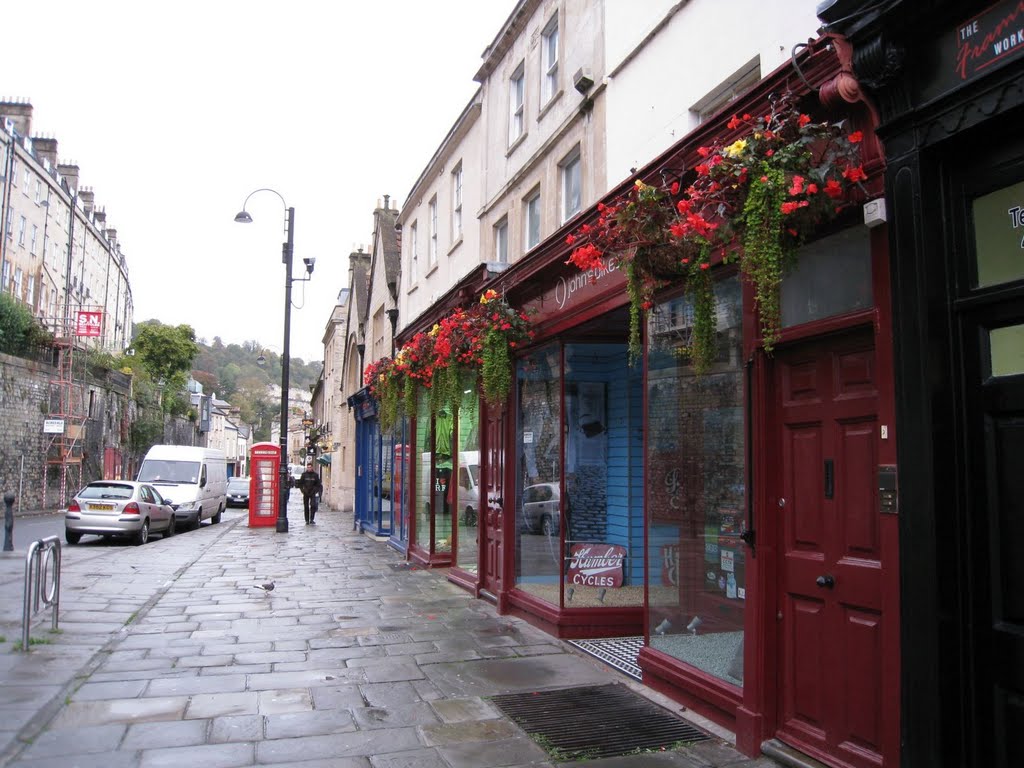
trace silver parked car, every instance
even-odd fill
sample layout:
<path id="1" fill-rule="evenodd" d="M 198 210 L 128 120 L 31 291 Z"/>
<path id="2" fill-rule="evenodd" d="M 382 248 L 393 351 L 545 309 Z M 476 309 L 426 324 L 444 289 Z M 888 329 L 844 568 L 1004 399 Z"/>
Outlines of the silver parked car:
<path id="1" fill-rule="evenodd" d="M 83 535 L 91 534 L 109 537 L 130 537 L 136 545 L 146 544 L 151 532 L 160 532 L 165 538 L 175 533 L 175 519 L 170 500 L 164 499 L 152 485 L 134 481 L 105 480 L 90 483 L 80 490 L 68 505 L 65 516 L 65 537 L 69 544 L 77 544 Z"/>

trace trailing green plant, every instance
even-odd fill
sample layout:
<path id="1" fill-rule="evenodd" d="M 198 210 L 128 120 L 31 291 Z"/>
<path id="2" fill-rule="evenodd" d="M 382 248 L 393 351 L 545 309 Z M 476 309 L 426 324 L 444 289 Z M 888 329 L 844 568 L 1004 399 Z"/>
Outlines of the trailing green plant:
<path id="1" fill-rule="evenodd" d="M 494 405 L 507 397 L 512 385 L 514 351 L 532 337 L 527 316 L 511 307 L 496 291 L 488 290 L 480 298 L 479 302 L 468 308 L 457 308 L 427 332 L 416 333 L 397 353 L 394 359 L 384 358 L 369 365 L 364 371 L 364 380 L 378 404 L 378 415 L 382 428 L 389 429 L 397 419 L 400 400 L 407 416 L 415 416 L 419 398 L 426 392 L 433 415 L 445 407 L 455 414 L 463 404 L 465 391 L 479 387 L 486 401 Z"/>

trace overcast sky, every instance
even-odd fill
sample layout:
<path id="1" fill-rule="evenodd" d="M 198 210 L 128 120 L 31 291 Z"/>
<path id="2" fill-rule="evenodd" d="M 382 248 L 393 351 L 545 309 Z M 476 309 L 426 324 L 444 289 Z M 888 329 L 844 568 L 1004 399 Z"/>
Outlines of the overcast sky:
<path id="1" fill-rule="evenodd" d="M 304 257 L 317 259 L 312 282 L 293 284 L 291 354 L 307 361 L 322 359 L 322 335 L 340 289 L 347 285 L 348 254 L 358 245 L 370 245 L 373 207 L 387 194 L 399 205 L 474 92 L 481 55 L 513 8 L 516 0 L 277 1 L 186 0 L 164 5 L 136 0 L 55 0 L 4 4 L 2 99 L 29 99 L 33 106 L 33 135 L 57 138 L 59 160 L 80 165 L 80 184 L 92 188 L 128 259 L 136 322 L 152 318 L 174 325 L 188 322 L 207 343 L 219 335 L 225 343 L 257 340 L 280 354 L 283 337 L 284 293 L 284 205 L 267 191 L 254 196 L 248 206 L 255 223 L 243 226 L 232 221 L 248 194 L 261 186 L 276 189 L 295 210 L 295 276 L 301 276 Z"/>

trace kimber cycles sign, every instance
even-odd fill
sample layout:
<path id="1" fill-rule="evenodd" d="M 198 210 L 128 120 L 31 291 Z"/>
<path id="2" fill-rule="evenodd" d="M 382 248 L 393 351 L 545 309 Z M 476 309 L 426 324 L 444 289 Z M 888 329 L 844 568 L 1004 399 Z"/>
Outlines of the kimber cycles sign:
<path id="1" fill-rule="evenodd" d="M 623 546 L 598 543 L 578 543 L 571 547 L 567 578 L 570 584 L 603 587 L 621 587 L 623 583 L 623 567 L 626 551 Z"/>

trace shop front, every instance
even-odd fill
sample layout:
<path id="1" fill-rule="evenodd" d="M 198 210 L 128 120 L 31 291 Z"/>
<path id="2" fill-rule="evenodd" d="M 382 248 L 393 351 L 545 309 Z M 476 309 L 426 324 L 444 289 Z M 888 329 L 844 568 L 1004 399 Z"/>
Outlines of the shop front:
<path id="1" fill-rule="evenodd" d="M 355 438 L 356 470 L 354 506 L 355 528 L 371 536 L 386 539 L 391 536 L 393 509 L 395 434 L 391 433 L 382 433 L 377 415 L 376 403 L 365 388 L 349 398 L 348 403 L 354 414 L 356 423 Z"/>
<path id="2" fill-rule="evenodd" d="M 898 309 L 894 328 L 899 440 L 898 517 L 903 548 L 902 654 L 904 765 L 955 766 L 1024 766 L 1020 727 L 1024 720 L 1024 568 L 1017 548 L 1024 535 L 1024 487 L 1020 470 L 1024 447 L 1024 142 L 1024 4 L 1014 0 L 934 3 L 923 9 L 910 2 L 847 3 L 834 23 L 854 44 L 856 66 L 874 85 L 887 157 L 887 198 L 890 203 L 893 303 Z"/>
<path id="3" fill-rule="evenodd" d="M 483 435 L 482 481 L 489 491 L 480 552 L 500 559 L 496 604 L 562 638 L 644 638 L 638 660 L 645 683 L 736 731 L 738 747 L 752 756 L 774 743 L 811 755 L 830 766 L 896 765 L 899 759 L 899 603 L 897 517 L 885 502 L 896 462 L 888 249 L 884 221 L 862 209 L 879 204 L 883 166 L 867 104 L 826 98 L 843 68 L 835 47 L 821 40 L 799 59 L 800 71 L 783 66 L 731 107 L 739 114 L 767 115 L 777 93 L 794 92 L 801 108 L 822 120 L 831 108 L 848 118 L 842 127 L 862 142 L 868 180 L 856 188 L 845 212 L 810 234 L 781 282 L 778 333 L 767 353 L 758 295 L 726 248 L 704 253 L 708 292 L 698 297 L 666 275 L 645 307 L 640 359 L 634 359 L 626 268 L 612 256 L 584 271 L 570 264 L 575 235 L 594 227 L 634 189 L 673 188 L 664 178 L 675 173 L 685 189 L 709 145 L 741 147 L 736 118 L 713 119 L 608 195 L 602 205 L 584 214 L 490 284 L 513 305 L 527 310 L 536 331 L 532 344 L 518 355 L 497 452 L 492 452 L 490 418 Z M 699 367 L 693 352 L 700 322 L 711 323 Z M 703 321 L 699 301 L 712 302 L 711 319 Z"/>

